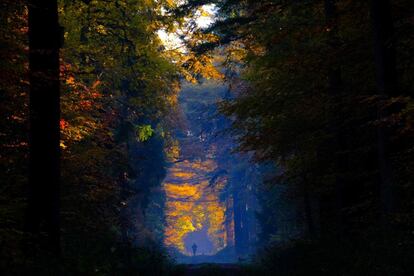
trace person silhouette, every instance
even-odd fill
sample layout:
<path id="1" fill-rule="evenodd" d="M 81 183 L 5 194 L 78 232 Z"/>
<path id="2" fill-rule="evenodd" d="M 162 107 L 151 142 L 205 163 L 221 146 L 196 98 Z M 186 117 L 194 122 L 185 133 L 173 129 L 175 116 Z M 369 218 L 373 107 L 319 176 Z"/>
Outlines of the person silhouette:
<path id="1" fill-rule="evenodd" d="M 194 257 L 196 255 L 197 247 L 196 243 L 195 242 L 192 246 L 193 254 Z"/>

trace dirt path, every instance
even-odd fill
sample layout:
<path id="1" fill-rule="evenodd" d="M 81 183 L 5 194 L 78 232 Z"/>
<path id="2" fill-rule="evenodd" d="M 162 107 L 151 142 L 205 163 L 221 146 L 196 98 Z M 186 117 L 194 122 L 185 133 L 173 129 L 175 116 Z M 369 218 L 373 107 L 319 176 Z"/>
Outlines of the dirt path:
<path id="1" fill-rule="evenodd" d="M 243 274 L 243 269 L 239 266 L 235 264 L 199 264 L 195 265 L 186 265 L 185 268 L 184 276 L 211 276 L 209 275 L 216 276 L 229 276 L 248 275 L 244 273 Z"/>

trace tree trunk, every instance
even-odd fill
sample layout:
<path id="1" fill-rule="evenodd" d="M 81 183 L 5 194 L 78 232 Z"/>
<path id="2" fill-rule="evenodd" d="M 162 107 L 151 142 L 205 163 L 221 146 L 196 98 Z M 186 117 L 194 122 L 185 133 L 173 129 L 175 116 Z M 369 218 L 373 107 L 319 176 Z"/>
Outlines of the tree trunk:
<path id="1" fill-rule="evenodd" d="M 229 247 L 233 247 L 235 243 L 234 240 L 234 225 L 233 198 L 229 195 L 226 200 L 226 218 L 225 222 L 226 236 L 226 245 Z"/>
<path id="2" fill-rule="evenodd" d="M 345 156 L 344 152 L 347 146 L 346 136 L 343 130 L 344 116 L 341 109 L 343 104 L 342 73 L 340 63 L 337 58 L 339 46 L 338 27 L 338 17 L 336 4 L 337 0 L 325 0 L 325 13 L 327 29 L 329 32 L 328 38 L 329 54 L 329 59 L 331 63 L 328 68 L 328 92 L 332 102 L 330 105 L 332 118 L 329 131 L 332 136 L 331 148 L 330 152 L 334 152 L 335 176 L 335 196 L 334 194 L 335 221 L 337 233 L 339 237 L 343 236 L 344 228 L 344 220 L 342 210 L 344 204 L 343 201 L 343 195 L 345 183 L 344 175 L 347 167 L 347 156 Z"/>
<path id="3" fill-rule="evenodd" d="M 253 248 L 257 241 L 257 227 L 256 212 L 258 208 L 257 206 L 258 206 L 256 195 L 257 195 L 255 179 L 254 180 L 252 176 L 250 176 L 248 180 L 251 184 L 251 188 L 247 190 L 247 200 L 248 208 L 247 212 L 248 232 L 247 230 L 249 244 L 248 251 L 249 252 L 251 252 L 255 249 Z"/>
<path id="4" fill-rule="evenodd" d="M 60 118 L 59 57 L 59 50 L 61 42 L 61 31 L 58 22 L 57 0 L 28 0 L 29 18 L 29 44 L 30 52 L 29 57 L 30 71 L 30 160 L 28 206 L 28 212 L 26 222 L 27 230 L 36 238 L 42 230 L 46 232 L 46 248 L 54 253 L 60 253 L 60 212 L 59 208 L 60 202 L 60 128 L 59 124 Z"/>
<path id="5" fill-rule="evenodd" d="M 371 0 L 371 13 L 375 62 L 377 93 L 384 99 L 398 95 L 397 86 L 396 64 L 395 55 L 395 47 L 393 39 L 394 32 L 393 29 L 393 23 L 391 13 L 391 6 L 389 0 Z M 383 223 L 384 225 L 388 224 L 388 215 L 392 212 L 393 206 L 393 189 L 391 168 L 389 152 L 389 134 L 384 126 L 379 126 L 377 130 L 378 158 L 380 177 L 381 202 Z M 378 111 L 378 120 L 381 122 L 387 115 L 383 108 L 379 106 Z"/>
<path id="6" fill-rule="evenodd" d="M 240 202 L 239 198 L 238 191 L 233 187 L 233 209 L 234 229 L 234 243 L 236 252 L 238 255 L 242 255 L 243 248 L 242 231 L 243 231 L 242 226 L 242 220 Z M 236 185 L 233 182 L 233 186 Z"/>
<path id="7" fill-rule="evenodd" d="M 239 176 L 234 179 L 233 188 L 233 207 L 234 229 L 234 237 L 236 253 L 240 256 L 244 256 L 247 252 L 248 236 L 248 226 L 246 210 L 246 202 L 245 197 L 241 190 L 241 184 L 244 178 Z"/>

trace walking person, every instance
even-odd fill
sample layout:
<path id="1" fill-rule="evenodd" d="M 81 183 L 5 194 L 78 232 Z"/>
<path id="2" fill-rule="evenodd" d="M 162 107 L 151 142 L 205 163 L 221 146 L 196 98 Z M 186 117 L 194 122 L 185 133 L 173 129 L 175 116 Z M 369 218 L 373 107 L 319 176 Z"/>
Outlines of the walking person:
<path id="1" fill-rule="evenodd" d="M 193 254 L 193 256 L 196 256 L 197 246 L 195 242 L 192 246 Z"/>

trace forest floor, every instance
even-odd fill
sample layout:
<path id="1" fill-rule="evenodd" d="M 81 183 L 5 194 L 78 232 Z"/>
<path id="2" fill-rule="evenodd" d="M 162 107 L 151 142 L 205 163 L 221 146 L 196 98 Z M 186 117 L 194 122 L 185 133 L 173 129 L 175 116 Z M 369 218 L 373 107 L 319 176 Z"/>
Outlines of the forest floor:
<path id="1" fill-rule="evenodd" d="M 181 255 L 176 257 L 176 261 L 181 264 L 186 265 L 191 265 L 212 264 L 234 264 L 238 261 L 236 255 L 231 251 L 229 250 L 225 252 L 220 252 L 220 254 L 212 255 L 205 255 L 189 256 Z"/>
<path id="2" fill-rule="evenodd" d="M 234 264 L 194 264 L 192 265 L 185 265 L 185 269 L 183 274 L 181 275 L 188 276 L 207 276 L 212 275 L 217 276 L 221 275 L 226 276 L 247 275 L 244 270 L 240 265 Z"/>

